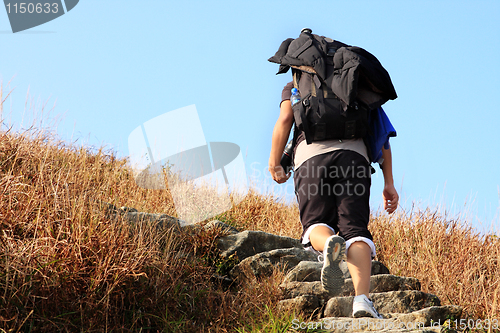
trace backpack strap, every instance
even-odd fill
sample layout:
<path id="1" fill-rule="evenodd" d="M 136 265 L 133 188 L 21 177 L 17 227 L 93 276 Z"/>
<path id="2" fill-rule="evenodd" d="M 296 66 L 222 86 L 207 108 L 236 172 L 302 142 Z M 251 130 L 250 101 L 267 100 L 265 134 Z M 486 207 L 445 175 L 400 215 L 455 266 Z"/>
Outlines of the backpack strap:
<path id="1" fill-rule="evenodd" d="M 292 69 L 293 80 L 293 84 L 296 89 L 299 89 L 299 83 L 298 85 L 300 78 L 300 72 L 294 69 Z"/>
<path id="2" fill-rule="evenodd" d="M 322 115 L 325 111 L 325 104 L 324 99 L 334 98 L 337 99 L 339 98 L 328 88 L 326 82 L 317 75 L 315 75 L 315 79 L 318 80 L 320 85 L 322 89 L 322 94 L 320 94 L 319 110 Z M 344 129 L 344 136 L 347 138 L 354 138 L 356 133 L 356 120 L 346 121 Z M 319 132 L 315 136 L 318 140 L 322 140 L 322 138 L 326 133 L 327 128 L 323 128 L 319 124 L 320 128 L 315 129 Z M 343 113 L 344 116 L 346 116 L 346 109 Z"/>
<path id="3" fill-rule="evenodd" d="M 301 75 L 310 75 L 310 89 L 311 95 L 314 99 L 305 99 L 301 104 L 308 102 L 312 102 L 315 104 L 312 109 L 317 109 L 320 115 L 327 113 L 325 99 L 338 98 L 319 75 L 317 75 L 313 68 L 308 66 L 299 66 L 301 67 L 292 66 L 293 80 L 294 87 L 298 89 Z M 314 133 L 306 116 L 306 108 L 309 105 L 300 105 L 294 113 L 299 119 L 297 119 L 296 124 L 301 124 L 305 135 L 307 144 L 309 144 L 314 141 L 326 140 L 328 129 L 325 123 L 320 123 L 314 124 Z M 357 130 L 356 121 L 357 120 L 345 121 L 344 135 L 345 139 L 354 138 Z M 344 116 L 346 116 L 346 111 L 344 111 Z M 302 96 L 303 98 L 307 96 Z"/>
<path id="4" fill-rule="evenodd" d="M 292 108 L 294 115 L 296 126 L 298 126 L 301 124 L 305 135 L 307 144 L 311 144 L 311 134 L 308 121 L 305 113 L 305 109 L 306 105 L 304 105 L 302 99 L 295 108 L 295 110 L 292 104 Z M 299 82 L 301 74 L 300 70 L 293 68 L 292 70 L 294 87 L 298 89 L 299 87 Z M 305 101 L 309 102 L 308 100 Z"/>

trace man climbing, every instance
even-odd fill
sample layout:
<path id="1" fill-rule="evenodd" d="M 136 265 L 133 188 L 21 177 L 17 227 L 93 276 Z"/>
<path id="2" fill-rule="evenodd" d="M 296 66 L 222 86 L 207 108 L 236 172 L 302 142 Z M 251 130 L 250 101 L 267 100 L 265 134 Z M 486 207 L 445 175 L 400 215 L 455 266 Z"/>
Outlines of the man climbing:
<path id="1" fill-rule="evenodd" d="M 294 76 L 294 81 L 286 85 L 283 90 L 279 116 L 273 131 L 269 165 L 269 170 L 273 179 L 280 184 L 286 182 L 290 176 L 280 164 L 281 156 L 295 121 L 294 148 L 294 185 L 299 207 L 300 219 L 303 229 L 301 240 L 304 247 L 319 254 L 324 260 L 321 276 L 321 281 L 324 288 L 332 294 L 338 294 L 344 283 L 343 273 L 339 265 L 345 254 L 348 268 L 352 278 L 356 295 L 353 304 L 353 317 L 367 317 L 382 318 L 376 310 L 369 298 L 371 267 L 371 262 L 376 253 L 372 235 L 368 229 L 370 213 L 369 202 L 371 179 L 371 171 L 369 155 L 364 138 L 353 134 L 350 138 L 343 138 L 348 129 L 352 130 L 352 124 L 346 126 L 346 130 L 340 140 L 335 133 L 331 139 L 311 140 L 312 135 L 307 133 L 304 126 L 298 127 L 297 123 L 304 120 L 297 109 L 293 108 L 290 100 L 292 87 L 312 86 L 313 94 L 326 98 L 331 91 L 322 93 L 320 89 L 327 90 L 325 81 L 321 80 L 319 85 L 312 79 L 305 83 L 300 83 L 306 76 L 300 79 Z M 399 198 L 394 185 L 392 170 L 392 157 L 390 145 L 381 148 L 383 161 L 382 167 L 385 185 L 383 190 L 384 208 L 390 215 L 396 210 Z M 283 48 L 283 43 L 277 55 L 281 52 L 279 63 L 287 65 L 283 55 L 292 53 Z M 310 34 L 310 30 L 305 32 L 307 38 L 319 40 L 318 36 Z M 310 123 L 308 130 L 315 135 L 319 132 Z M 300 89 L 302 97 L 306 96 L 305 89 Z M 310 89 L 306 98 L 312 98 Z M 319 104 L 312 99 L 311 105 Z M 319 67 L 314 72 L 318 77 Z M 300 49 L 301 44 L 292 51 Z M 303 104 L 310 108 L 309 103 Z"/>

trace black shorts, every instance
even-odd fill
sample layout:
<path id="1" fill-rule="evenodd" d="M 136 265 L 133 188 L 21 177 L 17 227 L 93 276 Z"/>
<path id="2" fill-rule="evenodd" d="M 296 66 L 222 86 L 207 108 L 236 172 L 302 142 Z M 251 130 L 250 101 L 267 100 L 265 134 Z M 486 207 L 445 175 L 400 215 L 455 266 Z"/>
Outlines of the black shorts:
<path id="1" fill-rule="evenodd" d="M 330 226 L 346 240 L 356 237 L 365 237 L 374 240 L 368 229 L 368 225 L 370 214 L 369 201 L 371 181 L 371 167 L 365 158 L 357 152 L 349 150 L 335 150 L 335 151 L 315 156 L 304 162 L 294 173 L 295 191 L 299 206 L 300 218 L 303 228 L 302 238 L 309 227 L 315 224 L 324 223 Z"/>

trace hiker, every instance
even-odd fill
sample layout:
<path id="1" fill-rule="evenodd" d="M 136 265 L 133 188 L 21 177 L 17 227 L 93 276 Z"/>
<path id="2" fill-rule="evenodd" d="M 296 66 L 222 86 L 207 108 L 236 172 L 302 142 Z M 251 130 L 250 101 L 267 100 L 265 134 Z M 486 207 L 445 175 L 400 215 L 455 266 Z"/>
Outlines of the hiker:
<path id="1" fill-rule="evenodd" d="M 303 229 L 301 240 L 305 248 L 314 252 L 324 261 L 321 273 L 321 281 L 324 288 L 332 294 L 339 294 L 344 283 L 343 273 L 339 265 L 345 254 L 356 294 L 353 304 L 353 317 L 365 317 L 382 318 L 369 298 L 371 263 L 376 254 L 373 238 L 367 227 L 370 215 L 369 201 L 371 180 L 371 170 L 369 154 L 363 137 L 343 139 L 309 140 L 304 130 L 297 128 L 298 119 L 291 104 L 291 88 L 301 86 L 294 75 L 294 81 L 287 84 L 283 89 L 280 107 L 280 113 L 272 134 L 272 143 L 269 162 L 269 170 L 273 179 L 280 184 L 286 182 L 292 174 L 285 172 L 280 161 L 292 127 L 295 122 L 293 159 L 294 163 L 294 179 L 295 191 L 299 207 L 300 219 Z M 397 208 L 399 197 L 394 185 L 392 170 L 392 156 L 390 147 L 387 143 L 382 149 L 382 168 L 385 184 L 383 192 L 384 210 L 391 215 Z M 282 45 L 277 53 L 286 52 Z M 283 65 L 282 57 L 279 62 Z"/>

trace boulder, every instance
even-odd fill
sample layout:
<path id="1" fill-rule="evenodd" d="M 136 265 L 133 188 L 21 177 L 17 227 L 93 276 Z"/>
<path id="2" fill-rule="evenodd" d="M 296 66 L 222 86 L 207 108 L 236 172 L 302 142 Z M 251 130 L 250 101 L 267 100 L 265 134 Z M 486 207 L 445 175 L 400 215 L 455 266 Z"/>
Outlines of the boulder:
<path id="1" fill-rule="evenodd" d="M 375 275 L 370 277 L 370 293 L 380 293 L 392 291 L 419 290 L 421 289 L 420 282 L 415 278 L 407 277 L 403 277 L 387 274 L 382 275 Z M 354 286 L 351 279 L 346 279 L 342 292 L 342 296 L 354 296 L 355 294 Z"/>
<path id="2" fill-rule="evenodd" d="M 226 258 L 234 254 L 237 256 L 240 261 L 246 258 L 262 252 L 265 252 L 278 249 L 291 248 L 295 247 L 298 248 L 303 248 L 299 240 L 293 238 L 280 236 L 260 231 L 244 231 L 239 233 L 222 237 L 219 240 L 218 244 L 219 248 L 222 252 L 221 257 Z"/>
<path id="3" fill-rule="evenodd" d="M 384 264 L 379 261 L 376 260 L 372 260 L 372 264 L 371 275 L 372 275 L 391 274 L 389 270 Z"/>
<path id="4" fill-rule="evenodd" d="M 419 310 L 428 307 L 441 305 L 439 298 L 435 295 L 415 290 L 405 290 L 403 291 L 395 291 L 380 293 L 376 293 L 370 294 L 371 299 L 379 312 L 384 313 L 407 313 Z"/>
<path id="5" fill-rule="evenodd" d="M 389 274 L 382 274 L 378 275 L 371 276 L 370 281 L 370 293 L 377 293 L 391 291 L 414 290 L 421 290 L 421 285 L 418 279 L 411 277 L 405 277 L 397 276 Z"/>
<path id="6" fill-rule="evenodd" d="M 131 211 L 120 214 L 124 220 L 129 222 L 132 226 L 138 226 L 144 223 L 150 225 L 156 225 L 158 229 L 179 228 L 185 225 L 185 222 L 181 220 L 171 216 L 164 214 L 157 214 Z"/>
<path id="7" fill-rule="evenodd" d="M 295 298 L 283 300 L 278 303 L 278 308 L 281 310 L 295 310 L 307 315 L 307 316 L 316 315 L 320 312 L 320 303 L 318 297 L 314 295 L 302 295 Z"/>
<path id="8" fill-rule="evenodd" d="M 113 204 L 102 201 L 98 201 L 97 203 L 100 210 L 103 210 L 108 217 L 113 220 L 117 220 L 121 219 L 124 221 L 129 222 L 132 227 L 140 227 L 144 225 L 156 225 L 157 229 L 179 228 L 185 226 L 186 222 L 177 218 L 165 214 L 161 214 L 140 212 L 135 208 L 123 206 L 119 208 Z"/>
<path id="9" fill-rule="evenodd" d="M 440 333 L 441 331 L 439 327 L 434 327 L 436 328 L 419 326 L 421 324 L 411 322 L 401 323 L 397 320 L 387 319 L 361 318 L 348 318 L 328 317 L 309 327 L 313 328 L 314 326 L 318 329 L 323 329 L 323 332 L 348 333 L 359 332 L 373 332 L 396 333 Z"/>
<path id="10" fill-rule="evenodd" d="M 292 248 L 278 249 L 260 253 L 246 258 L 231 270 L 230 275 L 236 278 L 243 279 L 248 278 L 248 274 L 251 274 L 259 278 L 262 277 L 270 276 L 275 268 L 278 268 L 285 272 L 289 271 L 300 263 L 309 260 L 313 260 L 316 256 L 311 252 L 301 248 L 293 247 Z"/>
<path id="11" fill-rule="evenodd" d="M 305 261 L 301 262 L 294 268 L 289 272 L 285 278 L 284 282 L 295 282 L 293 281 L 305 282 L 320 281 L 321 277 L 321 270 L 324 264 L 315 260 L 311 261 Z M 389 270 L 381 262 L 373 260 L 372 263 L 371 275 L 389 274 Z M 344 276 L 346 279 L 351 277 L 346 264 L 343 260 L 339 266 L 344 273 Z"/>
<path id="12" fill-rule="evenodd" d="M 323 266 L 323 263 L 315 261 L 302 261 L 290 271 L 288 273 L 285 277 L 283 283 L 291 282 L 307 282 L 320 281 L 321 277 L 321 270 Z"/>
<path id="13" fill-rule="evenodd" d="M 420 310 L 427 307 L 436 306 L 440 306 L 440 301 L 437 296 L 419 291 L 413 290 L 405 290 L 403 291 L 394 291 L 379 293 L 370 293 L 370 298 L 378 312 L 383 315 L 387 313 L 408 313 Z M 346 297 L 335 297 L 330 299 L 327 303 L 324 313 L 324 317 L 350 317 L 352 314 L 352 304 L 355 296 L 348 296 Z"/>
<path id="14" fill-rule="evenodd" d="M 406 314 L 389 314 L 388 317 L 393 318 L 402 323 L 407 323 L 411 322 L 418 323 L 422 323 L 426 328 L 433 325 L 438 326 L 436 325 L 443 326 L 447 320 L 451 318 L 460 319 L 463 311 L 462 307 L 453 305 L 447 305 L 445 306 L 435 306 L 427 307 L 423 309 Z"/>
<path id="15" fill-rule="evenodd" d="M 319 281 L 313 282 L 290 282 L 281 284 L 280 287 L 284 299 L 293 299 L 300 296 L 305 295 L 309 295 L 316 296 L 318 300 L 320 305 L 325 304 L 328 300 L 330 296 L 328 292 L 324 289 Z"/>
<path id="16" fill-rule="evenodd" d="M 383 264 L 380 262 L 376 260 L 372 260 L 371 274 L 372 276 L 376 275 L 385 274 L 390 274 L 390 272 L 388 268 Z M 344 273 L 344 277 L 347 278 L 351 278 L 351 276 L 348 270 L 348 268 Z"/>
<path id="17" fill-rule="evenodd" d="M 370 292 L 376 293 L 380 293 L 393 291 L 420 290 L 420 282 L 414 278 L 393 276 L 395 275 L 384 274 L 386 275 L 376 275 L 370 277 Z M 319 299 L 328 300 L 329 296 L 323 288 L 320 281 L 315 281 L 311 282 L 283 282 L 280 286 L 284 294 L 284 298 L 294 298 L 303 294 L 308 294 L 317 295 Z M 355 296 L 354 286 L 352 280 L 352 279 L 346 279 L 340 294 L 334 296 Z"/>
<path id="18" fill-rule="evenodd" d="M 382 331 L 385 333 L 400 333 L 405 332 L 420 333 L 443 332 L 442 329 L 447 318 L 460 318 L 462 313 L 462 307 L 448 305 L 450 306 L 437 306 L 429 307 L 413 312 L 406 314 L 386 314 L 384 319 L 363 318 L 327 317 L 319 321 L 316 327 L 325 329 L 330 332 L 343 333 L 377 331 Z"/>

